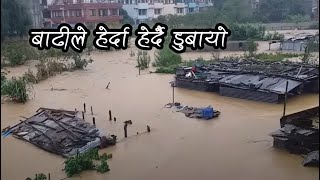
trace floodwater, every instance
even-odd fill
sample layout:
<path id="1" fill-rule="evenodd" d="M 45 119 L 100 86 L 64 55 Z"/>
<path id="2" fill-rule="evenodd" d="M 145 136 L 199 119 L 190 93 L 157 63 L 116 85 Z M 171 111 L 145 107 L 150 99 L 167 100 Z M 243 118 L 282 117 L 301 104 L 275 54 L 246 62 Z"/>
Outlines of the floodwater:
<path id="1" fill-rule="evenodd" d="M 169 83 L 173 79 L 173 75 L 150 74 L 149 70 L 143 71 L 139 77 L 135 58 L 130 57 L 130 50 L 125 51 L 101 52 L 92 53 L 94 62 L 83 71 L 65 72 L 33 86 L 32 99 L 24 105 L 5 102 L 1 105 L 1 128 L 16 124 L 22 116 L 29 117 L 40 107 L 58 108 L 83 110 L 83 102 L 88 107 L 92 106 L 97 126 L 106 132 L 116 134 L 121 141 L 115 146 L 100 151 L 114 154 L 109 163 L 111 171 L 102 175 L 94 171 L 86 172 L 72 179 L 81 179 L 150 180 L 175 180 L 179 179 L 190 180 L 198 179 L 205 180 L 226 180 L 239 179 L 247 180 L 251 179 L 268 180 L 272 179 L 281 180 L 315 180 L 319 178 L 318 168 L 306 168 L 301 165 L 303 157 L 272 148 L 272 139 L 268 134 L 280 127 L 279 119 L 283 112 L 283 105 L 257 102 L 220 96 L 214 93 L 201 92 L 175 88 L 175 100 L 185 105 L 200 107 L 211 105 L 222 113 L 219 117 L 209 121 L 186 118 L 183 113 L 176 113 L 172 110 L 163 108 L 165 104 L 172 102 L 172 89 Z M 53 180 L 57 180 L 67 177 L 62 170 L 64 158 L 49 153 L 23 141 L 11 137 L 1 138 L 1 179 L 8 180 L 20 180 L 38 173 L 50 173 Z M 292 113 L 319 105 L 319 94 L 307 94 L 289 99 L 286 113 Z M 124 120 L 132 120 L 134 124 L 128 127 L 129 137 L 124 140 L 123 125 Z M 21 74 L 32 64 L 9 69 L 11 73 L 16 75 Z M 108 121 L 108 110 L 112 110 L 113 115 L 117 118 L 117 122 Z M 186 59 L 201 55 L 196 53 L 186 53 L 182 55 Z M 151 127 L 151 133 L 141 133 L 146 131 L 147 124 Z M 91 121 L 92 116 L 89 112 L 86 116 L 86 121 Z M 51 88 L 60 89 L 67 89 L 63 91 L 52 91 Z M 105 88 L 110 81 L 109 89 Z"/>

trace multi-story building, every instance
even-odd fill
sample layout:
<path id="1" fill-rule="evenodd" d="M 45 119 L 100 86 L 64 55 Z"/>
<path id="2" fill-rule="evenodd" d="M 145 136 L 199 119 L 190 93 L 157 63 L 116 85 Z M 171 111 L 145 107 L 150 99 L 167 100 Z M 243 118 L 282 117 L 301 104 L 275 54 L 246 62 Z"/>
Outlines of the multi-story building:
<path id="1" fill-rule="evenodd" d="M 50 13 L 50 18 L 48 18 L 52 28 L 62 23 L 67 23 L 72 25 L 77 23 L 90 24 L 107 23 L 114 22 L 118 23 L 124 18 L 120 14 L 120 10 L 122 6 L 117 0 L 53 0 L 51 4 L 47 6 Z"/>
<path id="2" fill-rule="evenodd" d="M 188 13 L 193 13 L 197 12 L 202 11 L 213 5 L 212 0 L 120 0 L 123 5 L 123 9 L 127 11 L 128 15 L 134 20 L 136 24 L 138 24 L 147 20 L 150 20 L 156 18 L 161 15 L 170 15 L 168 14 L 184 15 Z"/>

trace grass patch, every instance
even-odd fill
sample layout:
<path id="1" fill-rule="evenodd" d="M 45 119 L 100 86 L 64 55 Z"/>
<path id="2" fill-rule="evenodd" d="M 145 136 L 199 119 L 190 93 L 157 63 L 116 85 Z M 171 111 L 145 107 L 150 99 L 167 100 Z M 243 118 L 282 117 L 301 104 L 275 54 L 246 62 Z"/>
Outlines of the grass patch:
<path id="1" fill-rule="evenodd" d="M 65 167 L 64 169 L 68 177 L 71 177 L 75 175 L 79 174 L 83 171 L 88 170 L 95 170 L 101 173 L 104 173 L 110 171 L 109 166 L 107 162 L 108 159 L 112 158 L 112 154 L 108 155 L 104 153 L 103 155 L 99 156 L 98 151 L 98 149 L 94 148 L 96 149 L 92 149 L 85 153 L 76 155 L 76 156 L 68 158 L 64 163 L 65 163 Z M 100 160 L 100 164 L 95 164 L 93 160 Z"/>
<path id="2" fill-rule="evenodd" d="M 151 60 L 150 56 L 147 51 L 138 51 L 137 58 L 137 67 L 140 67 L 141 71 L 142 70 L 149 68 L 149 67 Z"/>
<path id="3" fill-rule="evenodd" d="M 31 83 L 28 81 L 27 81 L 25 77 L 21 77 L 17 78 L 15 77 L 10 78 L 12 79 L 7 79 L 2 82 L 1 85 L 1 95 L 9 96 L 10 100 L 21 103 L 24 103 L 29 100 L 28 92 L 29 92 L 31 87 Z"/>
<path id="4" fill-rule="evenodd" d="M 156 69 L 155 73 L 171 74 L 175 74 L 176 70 L 178 66 L 173 66 L 169 67 L 160 67 Z"/>
<path id="5" fill-rule="evenodd" d="M 174 52 L 167 46 L 165 44 L 164 48 L 156 52 L 155 57 L 155 63 L 154 61 L 153 66 L 160 67 L 168 67 L 174 65 L 176 65 L 182 62 L 182 58 L 181 55 Z"/>

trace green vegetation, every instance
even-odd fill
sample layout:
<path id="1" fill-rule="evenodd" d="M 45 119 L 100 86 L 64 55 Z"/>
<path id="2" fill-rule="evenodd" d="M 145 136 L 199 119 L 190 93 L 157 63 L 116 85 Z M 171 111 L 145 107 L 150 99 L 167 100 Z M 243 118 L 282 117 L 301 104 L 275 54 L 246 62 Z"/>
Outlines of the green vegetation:
<path id="1" fill-rule="evenodd" d="M 310 17 L 310 16 L 298 14 L 294 14 L 296 15 L 288 15 L 285 20 L 287 22 L 291 23 L 295 23 L 297 24 L 303 22 L 307 22 L 311 20 Z"/>
<path id="2" fill-rule="evenodd" d="M 179 66 L 175 65 L 177 66 L 164 67 L 160 67 L 156 69 L 155 73 L 171 74 L 175 74 L 176 70 L 176 68 Z"/>
<path id="3" fill-rule="evenodd" d="M 264 38 L 265 36 L 265 27 L 261 25 L 257 24 L 252 24 L 248 23 L 242 24 L 235 23 L 230 27 L 231 33 L 232 31 L 231 39 L 238 40 L 246 40 L 250 38 L 252 39 L 259 40 Z"/>
<path id="4" fill-rule="evenodd" d="M 5 82 L 7 78 L 6 77 L 7 73 L 5 72 L 1 72 L 1 85 Z"/>
<path id="5" fill-rule="evenodd" d="M 255 41 L 251 40 L 250 39 L 247 43 L 248 50 L 248 54 L 245 53 L 245 56 L 248 57 L 254 57 L 257 50 L 258 45 Z"/>
<path id="6" fill-rule="evenodd" d="M 147 51 L 138 51 L 137 58 L 137 67 L 140 67 L 141 71 L 142 70 L 149 68 L 149 66 L 151 61 L 150 54 L 149 56 Z"/>
<path id="7" fill-rule="evenodd" d="M 155 52 L 155 61 L 153 64 L 154 67 L 158 67 L 155 72 L 156 73 L 165 73 L 174 74 L 176 69 L 178 66 L 178 65 L 182 63 L 182 59 L 181 55 L 174 52 L 170 49 L 167 43 L 164 46 L 164 48 Z M 169 41 L 164 41 L 167 42 Z"/>
<path id="8" fill-rule="evenodd" d="M 319 42 L 309 41 L 306 46 L 304 52 L 304 53 L 301 58 L 301 61 L 305 63 L 312 64 L 317 64 L 318 60 L 318 57 L 314 56 L 311 52 L 319 52 Z"/>
<path id="9" fill-rule="evenodd" d="M 23 103 L 25 103 L 29 98 L 28 93 L 30 90 L 30 86 L 31 88 L 30 82 L 29 82 L 23 77 L 15 78 L 17 77 L 11 77 L 13 78 L 9 79 L 2 80 L 1 85 L 1 95 L 3 95 L 7 96 L 12 100 L 16 102 Z"/>
<path id="10" fill-rule="evenodd" d="M 99 150 L 95 148 L 90 150 L 89 151 L 82 154 L 79 154 L 74 157 L 68 158 L 65 162 L 65 167 L 64 169 L 68 177 L 71 177 L 82 172 L 82 171 L 89 170 L 96 170 L 99 172 L 104 173 L 110 171 L 109 166 L 107 163 L 108 159 L 112 158 L 112 154 L 108 155 L 104 153 L 103 155 L 99 156 L 98 151 Z M 94 160 L 101 160 L 100 164 L 95 165 Z"/>
<path id="11" fill-rule="evenodd" d="M 280 40 L 284 39 L 284 35 L 277 32 L 271 33 L 267 32 L 269 33 L 266 33 L 263 39 L 264 41 L 273 40 Z"/>
<path id="12" fill-rule="evenodd" d="M 25 80 L 29 82 L 34 84 L 38 83 L 38 79 L 37 78 L 31 70 L 32 69 L 28 69 L 28 71 L 24 73 L 23 77 L 25 77 Z"/>
<path id="13" fill-rule="evenodd" d="M 45 174 L 41 173 L 37 174 L 36 174 L 35 178 L 32 180 L 47 180 L 47 176 Z M 27 178 L 25 179 L 27 180 L 31 180 L 33 179 L 29 177 Z"/>
<path id="14" fill-rule="evenodd" d="M 19 41 L 21 42 L 10 42 L 2 43 L 1 46 L 1 52 L 2 50 L 1 56 L 3 59 L 3 66 L 9 65 L 10 66 L 15 66 L 24 64 L 27 60 L 36 59 L 38 58 L 37 52 L 35 48 L 31 47 L 28 42 L 24 41 Z"/>
<path id="15" fill-rule="evenodd" d="M 122 24 L 129 24 L 133 25 L 134 24 L 134 20 L 128 15 L 127 11 L 125 11 L 125 10 L 121 8 L 120 11 L 120 15 L 124 16 L 123 17 Z"/>
<path id="16" fill-rule="evenodd" d="M 254 15 L 256 16 L 254 16 L 256 20 L 264 23 L 275 22 L 283 22 L 289 20 L 287 19 L 292 19 L 293 16 L 295 20 L 298 17 L 308 16 L 310 17 L 310 14 L 304 10 L 305 0 L 269 0 L 267 1 L 260 1 L 259 6 Z M 307 21 L 311 18 L 305 18 L 307 19 L 303 19 L 299 22 L 306 21 Z"/>
<path id="17" fill-rule="evenodd" d="M 155 53 L 155 63 L 154 61 L 153 66 L 160 67 L 166 67 L 174 65 L 176 65 L 182 62 L 182 58 L 181 55 L 174 52 L 166 45 L 165 45 L 163 49 L 160 50 Z"/>

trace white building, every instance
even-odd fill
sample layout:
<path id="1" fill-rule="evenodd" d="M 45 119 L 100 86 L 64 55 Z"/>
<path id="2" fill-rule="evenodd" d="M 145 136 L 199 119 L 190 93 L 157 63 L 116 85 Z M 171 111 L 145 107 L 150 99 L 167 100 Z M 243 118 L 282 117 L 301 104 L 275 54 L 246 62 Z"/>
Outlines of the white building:
<path id="1" fill-rule="evenodd" d="M 184 15 L 188 13 L 193 13 L 198 12 L 204 10 L 208 7 L 213 6 L 212 0 L 120 0 L 123 5 L 123 9 L 127 11 L 128 15 L 135 21 L 135 24 L 138 24 L 147 20 L 150 20 L 156 18 L 161 15 L 170 15 L 168 14 Z"/>

